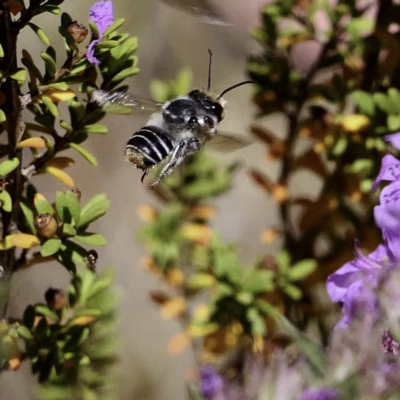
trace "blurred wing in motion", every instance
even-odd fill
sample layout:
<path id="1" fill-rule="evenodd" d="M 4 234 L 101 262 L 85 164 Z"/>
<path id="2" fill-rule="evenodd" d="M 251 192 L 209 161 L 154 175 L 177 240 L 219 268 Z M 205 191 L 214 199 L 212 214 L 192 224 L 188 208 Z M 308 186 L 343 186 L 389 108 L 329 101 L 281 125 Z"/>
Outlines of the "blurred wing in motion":
<path id="1" fill-rule="evenodd" d="M 224 132 L 218 131 L 216 135 L 206 143 L 207 147 L 213 150 L 216 150 L 220 152 L 230 152 L 238 150 L 249 145 L 253 143 L 252 141 L 241 138 L 236 135 Z"/>
<path id="2" fill-rule="evenodd" d="M 163 0 L 164 3 L 196 17 L 202 22 L 209 24 L 219 25 L 223 26 L 227 26 L 232 25 L 215 6 L 212 1 L 208 0 Z"/>
<path id="3" fill-rule="evenodd" d="M 143 111 L 154 112 L 159 110 L 162 104 L 151 100 L 145 99 L 140 98 L 128 93 L 122 92 L 108 92 L 101 90 L 95 90 L 92 95 L 92 101 L 97 103 L 107 112 L 121 114 L 129 114 L 133 108 Z"/>

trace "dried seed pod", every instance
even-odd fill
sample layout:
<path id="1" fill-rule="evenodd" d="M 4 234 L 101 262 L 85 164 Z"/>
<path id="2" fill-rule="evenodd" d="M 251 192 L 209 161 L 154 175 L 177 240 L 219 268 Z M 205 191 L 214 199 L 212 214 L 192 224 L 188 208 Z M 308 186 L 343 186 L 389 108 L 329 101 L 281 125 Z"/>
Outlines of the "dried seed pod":
<path id="1" fill-rule="evenodd" d="M 74 193 L 76 196 L 79 202 L 81 199 L 81 191 L 77 188 L 76 187 L 71 189 L 72 193 Z"/>
<path id="2" fill-rule="evenodd" d="M 58 228 L 58 224 L 56 220 L 51 214 L 47 213 L 43 214 L 41 214 L 36 217 L 34 222 L 35 228 L 36 228 L 39 235 L 46 238 L 54 237 L 56 234 Z"/>
<path id="3" fill-rule="evenodd" d="M 63 290 L 59 289 L 49 288 L 45 293 L 45 299 L 48 306 L 51 310 L 55 311 L 59 311 L 63 309 L 65 307 L 67 303 L 67 299 L 65 294 Z"/>
<path id="4" fill-rule="evenodd" d="M 88 34 L 88 30 L 84 25 L 80 24 L 77 23 L 77 21 L 73 21 L 68 27 L 67 29 L 70 34 L 75 41 L 75 42 L 79 44 L 85 40 Z"/>

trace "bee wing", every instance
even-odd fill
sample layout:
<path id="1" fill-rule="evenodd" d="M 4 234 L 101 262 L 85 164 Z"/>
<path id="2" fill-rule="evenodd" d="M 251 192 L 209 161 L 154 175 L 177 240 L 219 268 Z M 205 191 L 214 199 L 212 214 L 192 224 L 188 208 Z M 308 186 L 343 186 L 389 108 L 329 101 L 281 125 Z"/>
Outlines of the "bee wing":
<path id="1" fill-rule="evenodd" d="M 133 95 L 132 94 L 118 91 L 116 92 L 108 92 L 101 90 L 95 90 L 92 95 L 92 101 L 97 102 L 106 112 L 122 114 L 129 114 L 132 110 L 134 108 L 144 111 L 153 112 L 157 111 L 161 108 L 162 104 L 148 99 L 144 99 Z"/>
<path id="2" fill-rule="evenodd" d="M 253 143 L 252 141 L 241 138 L 236 135 L 230 133 L 217 131 L 219 132 L 215 136 L 207 142 L 207 147 L 220 152 L 228 152 L 235 151 L 242 148 L 247 146 Z"/>
<path id="3" fill-rule="evenodd" d="M 205 23 L 217 25 L 226 26 L 232 25 L 233 24 L 227 21 L 220 11 L 214 5 L 211 1 L 205 0 L 163 0 L 164 3 L 168 5 L 176 8 L 182 11 L 190 14 L 196 17 L 201 21 Z"/>

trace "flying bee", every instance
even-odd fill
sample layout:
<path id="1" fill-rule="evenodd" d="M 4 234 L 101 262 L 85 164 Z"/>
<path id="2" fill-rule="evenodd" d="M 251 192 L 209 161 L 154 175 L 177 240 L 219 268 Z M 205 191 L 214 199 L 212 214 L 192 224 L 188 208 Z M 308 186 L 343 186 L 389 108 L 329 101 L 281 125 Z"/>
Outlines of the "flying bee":
<path id="1" fill-rule="evenodd" d="M 248 80 L 241 82 L 229 87 L 216 97 L 210 96 L 212 61 L 212 53 L 209 49 L 209 63 L 207 91 L 193 90 L 186 95 L 179 96 L 162 104 L 158 103 L 158 111 L 154 113 L 144 127 L 132 135 L 126 146 L 126 159 L 134 164 L 138 168 L 144 171 L 141 179 L 142 183 L 149 170 L 163 162 L 167 161 L 157 179 L 150 187 L 153 187 L 168 175 L 188 156 L 197 153 L 207 141 L 211 140 L 217 133 L 217 126 L 224 118 L 224 103 L 222 96 L 228 92 L 240 86 L 256 82 Z M 150 108 L 155 104 L 148 101 L 142 101 L 126 93 L 118 92 L 111 94 L 99 90 L 94 92 L 94 100 L 107 109 L 121 105 L 146 109 Z M 239 141 L 238 139 L 228 138 L 228 140 Z"/>

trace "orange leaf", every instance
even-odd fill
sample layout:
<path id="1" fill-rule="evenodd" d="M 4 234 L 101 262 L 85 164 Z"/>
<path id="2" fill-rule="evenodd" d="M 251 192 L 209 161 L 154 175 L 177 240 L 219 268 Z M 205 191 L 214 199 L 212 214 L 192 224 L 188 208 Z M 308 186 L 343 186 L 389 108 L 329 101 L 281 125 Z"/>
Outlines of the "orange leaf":
<path id="1" fill-rule="evenodd" d="M 60 169 L 50 166 L 46 166 L 44 170 L 45 172 L 50 174 L 52 175 L 63 183 L 67 186 L 71 188 L 75 186 L 74 183 L 73 179 L 66 173 Z"/>
<path id="2" fill-rule="evenodd" d="M 268 192 L 271 192 L 273 188 L 273 183 L 269 178 L 259 171 L 253 169 L 249 172 L 254 181 L 262 188 Z"/>
<path id="3" fill-rule="evenodd" d="M 68 157 L 56 157 L 52 159 L 46 164 L 46 167 L 51 166 L 49 167 L 54 167 L 60 169 L 64 169 L 74 164 L 75 162 L 74 160 Z"/>
<path id="4" fill-rule="evenodd" d="M 168 352 L 174 354 L 180 353 L 181 352 L 190 344 L 190 340 L 189 336 L 185 333 L 180 333 L 175 335 L 169 340 L 168 345 Z"/>
<path id="5" fill-rule="evenodd" d="M 97 319 L 95 316 L 89 315 L 85 315 L 87 316 L 80 316 L 75 318 L 70 322 L 74 325 L 80 326 L 84 326 L 89 324 L 93 322 Z"/>
<path id="6" fill-rule="evenodd" d="M 13 371 L 17 371 L 20 367 L 22 363 L 22 356 L 20 355 L 21 356 L 13 357 L 8 360 L 9 366 Z"/>
<path id="7" fill-rule="evenodd" d="M 29 147 L 34 148 L 41 149 L 46 147 L 46 143 L 44 140 L 44 139 L 37 137 L 33 138 L 30 138 L 22 141 L 18 143 L 17 148 Z"/>
<path id="8" fill-rule="evenodd" d="M 193 318 L 199 321 L 207 321 L 209 317 L 209 308 L 208 304 L 204 303 L 201 303 L 196 307 L 194 311 Z"/>
<path id="9" fill-rule="evenodd" d="M 211 218 L 215 215 L 215 209 L 211 207 L 207 206 L 195 206 L 189 210 L 189 216 L 196 219 L 207 220 Z"/>
<path id="10" fill-rule="evenodd" d="M 146 204 L 147 205 L 142 205 L 138 208 L 137 212 L 140 219 L 145 222 L 154 222 L 156 221 L 157 213 L 155 209 L 151 206 Z"/>
<path id="11" fill-rule="evenodd" d="M 186 309 L 186 300 L 182 297 L 175 297 L 163 303 L 160 310 L 162 318 L 165 319 L 170 319 L 178 316 L 184 313 Z"/>
<path id="12" fill-rule="evenodd" d="M 277 202 L 277 203 L 281 204 L 287 201 L 289 195 L 287 187 L 281 184 L 277 184 L 273 189 L 272 191 L 272 195 Z"/>
<path id="13" fill-rule="evenodd" d="M 212 237 L 212 229 L 206 225 L 195 223 L 190 223 L 185 225 L 182 229 L 182 233 L 186 238 L 195 242 L 201 245 L 205 245 L 209 243 Z"/>
<path id="14" fill-rule="evenodd" d="M 279 235 L 279 231 L 280 230 L 271 228 L 262 232 L 261 237 L 261 242 L 268 244 L 269 244 L 276 240 L 276 239 Z"/>
<path id="15" fill-rule="evenodd" d="M 53 102 L 67 101 L 75 97 L 77 95 L 76 94 L 72 89 L 62 90 L 51 87 L 47 89 L 41 94 L 47 97 Z"/>
<path id="16" fill-rule="evenodd" d="M 40 245 L 40 241 L 39 240 L 36 236 L 29 234 L 22 233 L 18 233 L 9 236 L 11 243 L 16 247 L 22 248 L 24 249 L 28 249 L 35 246 Z"/>
<path id="17" fill-rule="evenodd" d="M 177 268 L 171 268 L 166 271 L 165 275 L 165 279 L 166 283 L 173 287 L 177 287 L 182 285 L 184 281 L 184 276 L 183 271 Z"/>
<path id="18" fill-rule="evenodd" d="M 296 159 L 296 168 L 306 168 L 310 170 L 325 179 L 328 175 L 328 173 L 325 165 L 321 158 L 320 153 L 316 153 L 314 149 L 310 149 L 310 150 L 306 152 Z"/>

